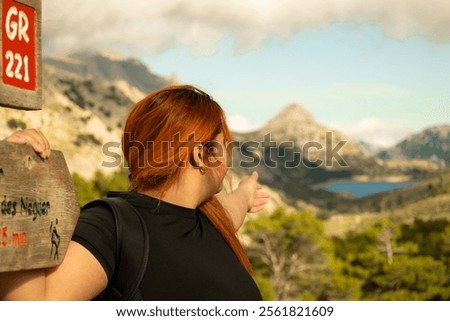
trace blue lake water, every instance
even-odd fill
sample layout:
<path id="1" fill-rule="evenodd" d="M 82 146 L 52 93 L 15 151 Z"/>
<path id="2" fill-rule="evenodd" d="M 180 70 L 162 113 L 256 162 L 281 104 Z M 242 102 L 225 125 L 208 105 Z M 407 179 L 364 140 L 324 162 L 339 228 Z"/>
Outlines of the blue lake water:
<path id="1" fill-rule="evenodd" d="M 324 189 L 333 192 L 346 192 L 351 194 L 358 198 L 381 192 L 385 192 L 391 190 L 405 188 L 410 186 L 414 183 L 410 182 L 393 183 L 391 182 L 367 182 L 345 181 L 339 181 L 328 184 L 322 187 Z"/>

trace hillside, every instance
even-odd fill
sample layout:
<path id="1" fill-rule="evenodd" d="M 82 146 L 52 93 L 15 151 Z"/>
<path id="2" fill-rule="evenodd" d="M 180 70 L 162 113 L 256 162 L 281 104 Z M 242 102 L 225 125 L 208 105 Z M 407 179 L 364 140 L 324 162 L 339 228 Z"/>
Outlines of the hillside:
<path id="1" fill-rule="evenodd" d="M 0 137 L 4 137 L 16 129 L 25 128 L 38 128 L 47 136 L 54 149 L 63 151 L 70 170 L 77 173 L 86 178 L 92 178 L 96 170 L 101 170 L 110 173 L 118 169 L 102 167 L 102 161 L 111 162 L 111 158 L 104 155 L 102 148 L 106 142 L 120 142 L 120 135 L 122 124 L 132 103 L 143 96 L 147 92 L 171 83 L 171 80 L 154 74 L 142 63 L 133 58 L 115 57 L 103 54 L 77 54 L 66 57 L 54 57 L 44 59 L 43 72 L 43 110 L 29 112 L 4 108 L 0 108 L 0 116 L 3 123 L 0 127 Z"/>
<path id="2" fill-rule="evenodd" d="M 389 149 L 382 151 L 377 155 L 384 159 L 391 159 L 410 160 L 415 159 L 431 161 L 441 167 L 443 167 L 450 164 L 450 124 L 445 124 L 443 125 L 430 127 L 425 129 L 406 138 L 393 147 Z"/>
<path id="3" fill-rule="evenodd" d="M 450 219 L 450 170 L 448 169 L 437 173 L 434 177 L 429 178 L 422 181 L 409 188 L 386 193 L 378 194 L 359 200 L 366 204 L 367 211 L 332 215 L 325 220 L 325 228 L 328 235 L 344 235 L 347 231 L 357 230 L 361 231 L 384 217 L 389 217 L 393 222 L 411 224 L 417 218 L 424 220 Z M 369 203 L 375 205 L 371 211 Z"/>
<path id="4" fill-rule="evenodd" d="M 143 63 L 136 59 L 123 57 L 115 55 L 78 53 L 65 57 L 57 57 L 45 58 L 44 79 L 44 106 L 53 103 L 67 104 L 68 100 L 73 104 L 85 110 L 89 110 L 105 122 L 111 128 L 121 128 L 129 108 L 133 102 L 138 100 L 148 93 L 171 83 L 171 80 L 153 74 Z"/>

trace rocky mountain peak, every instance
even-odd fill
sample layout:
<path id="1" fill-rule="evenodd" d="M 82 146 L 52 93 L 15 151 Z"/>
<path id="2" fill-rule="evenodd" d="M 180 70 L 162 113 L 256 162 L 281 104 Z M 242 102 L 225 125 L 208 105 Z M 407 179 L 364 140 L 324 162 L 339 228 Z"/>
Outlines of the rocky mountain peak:
<path id="1" fill-rule="evenodd" d="M 281 140 L 287 140 L 295 142 L 301 145 L 309 141 L 324 141 L 328 129 L 317 122 L 309 111 L 301 105 L 293 103 L 285 107 L 273 118 L 268 121 L 258 132 L 261 136 L 270 133 L 274 139 Z"/>
<path id="2" fill-rule="evenodd" d="M 128 86 L 136 88 L 144 94 L 160 88 L 170 83 L 170 80 L 152 73 L 150 69 L 142 62 L 136 58 L 126 57 L 116 53 L 106 52 L 100 53 L 81 52 L 70 54 L 64 57 L 57 56 L 47 57 L 44 58 L 44 63 L 78 75 L 86 79 L 95 79 L 96 81 L 111 82 L 122 82 L 127 84 Z"/>
<path id="3" fill-rule="evenodd" d="M 440 138 L 443 139 L 450 139 L 450 124 L 442 124 L 444 125 L 439 125 L 427 128 L 424 132 L 425 133 L 431 136 L 435 136 Z"/>
<path id="4" fill-rule="evenodd" d="M 302 105 L 294 103 L 285 107 L 273 118 L 267 123 L 265 127 L 275 128 L 280 127 L 278 128 L 283 128 L 287 126 L 298 125 L 312 125 L 317 124 L 312 114 L 306 109 Z"/>

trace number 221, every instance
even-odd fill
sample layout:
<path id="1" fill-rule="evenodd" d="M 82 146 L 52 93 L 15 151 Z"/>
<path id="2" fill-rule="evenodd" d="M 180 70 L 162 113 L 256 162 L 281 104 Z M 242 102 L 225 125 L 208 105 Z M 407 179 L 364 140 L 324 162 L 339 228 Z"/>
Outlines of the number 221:
<path id="1" fill-rule="evenodd" d="M 5 57 L 8 61 L 5 72 L 7 77 L 11 78 L 15 78 L 19 80 L 24 80 L 25 82 L 29 82 L 28 57 L 29 56 L 25 55 L 22 60 L 22 56 L 18 53 L 14 54 L 11 50 L 8 50 L 5 55 Z M 17 64 L 14 71 L 13 72 L 14 62 L 16 60 Z M 24 70 L 24 74 L 23 76 L 21 72 L 22 67 L 22 65 Z"/>

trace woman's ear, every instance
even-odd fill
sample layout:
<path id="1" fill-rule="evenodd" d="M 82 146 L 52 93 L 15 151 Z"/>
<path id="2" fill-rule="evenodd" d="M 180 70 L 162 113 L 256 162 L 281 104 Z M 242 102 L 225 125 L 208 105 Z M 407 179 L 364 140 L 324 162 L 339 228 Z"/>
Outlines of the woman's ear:
<path id="1" fill-rule="evenodd" d="M 193 163 L 192 165 L 197 168 L 203 168 L 205 167 L 204 158 L 204 148 L 202 144 L 198 144 L 193 148 L 191 156 L 193 161 Z"/>

